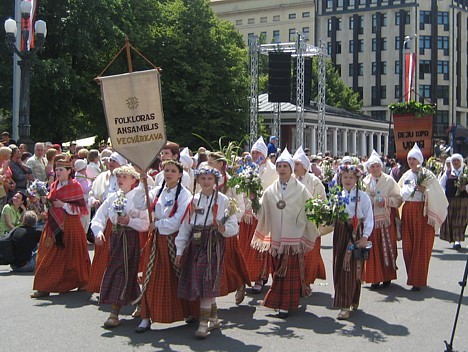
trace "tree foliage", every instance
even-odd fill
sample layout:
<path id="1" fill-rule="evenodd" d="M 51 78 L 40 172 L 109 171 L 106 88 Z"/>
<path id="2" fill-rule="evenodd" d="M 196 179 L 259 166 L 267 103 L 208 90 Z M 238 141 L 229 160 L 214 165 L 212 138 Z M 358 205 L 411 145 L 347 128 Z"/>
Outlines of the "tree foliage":
<path id="1" fill-rule="evenodd" d="M 247 52 L 240 36 L 231 24 L 217 19 L 208 4 L 208 0 L 177 0 L 171 1 L 135 0 L 41 0 L 37 18 L 47 21 L 48 33 L 44 49 L 34 66 L 31 81 L 31 135 L 34 140 L 62 141 L 97 134 L 104 139 L 107 134 L 99 87 L 94 80 L 123 45 L 126 34 L 132 45 L 156 65 L 162 68 L 162 81 L 163 103 L 168 138 L 185 145 L 194 146 L 197 140 L 191 132 L 200 133 L 210 141 L 225 135 L 230 139 L 240 139 L 247 127 L 248 111 L 248 99 Z M 11 58 L 4 50 L 0 50 L 0 72 L 3 82 L 11 82 Z M 103 75 L 127 72 L 125 55 L 120 55 Z M 0 94 L 0 108 L 8 112 L 11 108 L 11 83 Z M 144 60 L 134 55 L 132 68 L 136 71 L 152 68 Z M 12 9 L 1 2 L 0 13 L 13 13 Z"/>

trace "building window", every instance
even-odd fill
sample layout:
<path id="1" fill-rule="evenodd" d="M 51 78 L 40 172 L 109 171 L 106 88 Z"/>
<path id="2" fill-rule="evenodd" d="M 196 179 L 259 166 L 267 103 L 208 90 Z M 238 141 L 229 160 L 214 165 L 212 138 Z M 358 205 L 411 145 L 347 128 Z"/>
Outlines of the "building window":
<path id="1" fill-rule="evenodd" d="M 377 49 L 377 40 L 376 38 L 372 38 L 372 50 L 374 53 Z"/>
<path id="2" fill-rule="evenodd" d="M 349 19 L 349 28 L 350 30 L 354 28 L 354 18 L 352 15 Z"/>
<path id="3" fill-rule="evenodd" d="M 385 121 L 386 121 L 386 111 L 371 111 L 371 117 L 378 120 Z"/>
<path id="4" fill-rule="evenodd" d="M 387 66 L 385 61 L 380 63 L 380 74 L 382 75 L 386 75 L 387 71 Z M 377 73 L 377 62 L 372 62 L 372 67 L 371 69 L 372 75 L 376 75 Z"/>
<path id="5" fill-rule="evenodd" d="M 265 43 L 266 41 L 267 36 L 267 32 L 261 32 L 260 35 L 260 43 Z"/>
<path id="6" fill-rule="evenodd" d="M 327 1 L 326 5 L 327 9 L 332 9 L 333 7 L 333 0 L 327 0 Z"/>
<path id="7" fill-rule="evenodd" d="M 273 16 L 273 22 L 277 22 L 280 21 L 280 15 L 277 15 Z"/>
<path id="8" fill-rule="evenodd" d="M 337 54 L 341 54 L 342 50 L 341 52 L 341 41 L 337 41 L 335 44 L 335 53 Z"/>
<path id="9" fill-rule="evenodd" d="M 274 30 L 273 33 L 273 43 L 279 43 L 280 41 L 280 31 L 278 30 Z"/>
<path id="10" fill-rule="evenodd" d="M 381 27 L 385 27 L 387 24 L 387 19 L 386 14 L 383 14 L 379 13 L 377 14 L 373 14 L 372 17 L 372 33 L 375 33 L 377 30 L 377 21 L 379 17 L 377 16 L 380 16 L 380 23 Z"/>
<path id="11" fill-rule="evenodd" d="M 442 99 L 444 105 L 448 105 L 449 95 L 449 87 L 447 86 L 439 85 L 436 87 L 436 91 L 437 99 Z"/>
<path id="12" fill-rule="evenodd" d="M 330 17 L 327 21 L 327 32 L 329 37 L 331 36 L 333 27 L 333 19 L 331 18 Z"/>
<path id="13" fill-rule="evenodd" d="M 358 52 L 363 52 L 364 50 L 364 43 L 363 39 L 359 39 L 361 40 L 358 40 Z"/>
<path id="14" fill-rule="evenodd" d="M 387 25 L 387 15 L 385 14 L 381 14 L 381 25 L 382 27 L 386 27 Z"/>
<path id="15" fill-rule="evenodd" d="M 337 0 L 337 6 L 338 8 L 342 8 L 344 4 L 344 1 L 342 0 Z"/>
<path id="16" fill-rule="evenodd" d="M 352 64 L 349 64 L 349 76 L 354 76 L 354 64 L 350 63 Z"/>
<path id="17" fill-rule="evenodd" d="M 336 29 L 337 31 L 342 29 L 342 19 L 340 18 L 336 18 L 336 22 L 335 20 L 336 25 Z"/>
<path id="18" fill-rule="evenodd" d="M 400 87 L 399 85 L 395 85 L 394 88 L 394 98 L 396 99 L 400 99 Z"/>
<path id="19" fill-rule="evenodd" d="M 373 14 L 372 17 L 372 33 L 376 33 L 377 29 L 377 14 Z"/>
<path id="20" fill-rule="evenodd" d="M 348 6 L 351 7 L 351 6 L 354 7 L 355 5 L 355 0 L 348 0 Z"/>
<path id="21" fill-rule="evenodd" d="M 381 50 L 383 51 L 387 50 L 387 41 L 385 37 L 383 38 L 381 38 Z"/>
<path id="22" fill-rule="evenodd" d="M 354 40 L 350 40 L 349 43 L 349 53 L 353 53 L 354 51 Z"/>
<path id="23" fill-rule="evenodd" d="M 410 15 L 409 11 L 404 11 L 404 16 L 403 20 L 405 25 L 408 24 L 410 24 Z M 399 11 L 395 13 L 395 25 L 400 25 L 401 21 L 402 21 L 401 16 L 401 12 Z"/>
<path id="24" fill-rule="evenodd" d="M 395 50 L 400 50 L 401 46 L 401 41 L 399 36 L 396 36 L 395 39 Z"/>
<path id="25" fill-rule="evenodd" d="M 336 66 L 335 64 L 335 68 L 340 76 L 341 76 L 341 65 L 337 64 Z"/>
<path id="26" fill-rule="evenodd" d="M 430 99 L 431 97 L 431 86 L 429 85 L 420 85 L 419 88 L 419 95 L 424 98 Z"/>
<path id="27" fill-rule="evenodd" d="M 251 39 L 255 37 L 255 33 L 248 33 L 248 41 L 249 43 Z"/>
<path id="28" fill-rule="evenodd" d="M 359 26 L 358 34 L 359 32 L 359 34 L 363 34 L 364 26 L 364 17 L 362 16 L 358 16 Z"/>
<path id="29" fill-rule="evenodd" d="M 420 11 L 420 30 L 424 30 L 425 29 L 425 25 L 431 23 L 431 11 Z"/>
<path id="30" fill-rule="evenodd" d="M 296 19 L 296 14 L 294 13 L 290 14 L 289 13 L 288 18 L 291 20 Z"/>
<path id="31" fill-rule="evenodd" d="M 327 42 L 327 53 L 328 55 L 332 55 L 332 44 L 331 42 Z"/>
<path id="32" fill-rule="evenodd" d="M 310 31 L 309 27 L 303 27 L 302 30 L 303 36 L 304 34 L 304 38 L 307 42 L 309 39 L 309 35 Z"/>
<path id="33" fill-rule="evenodd" d="M 421 36 L 419 41 L 420 55 L 423 55 L 426 48 L 427 49 L 431 49 L 431 36 L 423 36 L 425 35 Z"/>
<path id="34" fill-rule="evenodd" d="M 371 69 L 371 73 L 372 75 L 376 75 L 377 71 L 377 62 L 372 62 Z"/>
<path id="35" fill-rule="evenodd" d="M 419 78 L 424 80 L 425 74 L 431 74 L 431 61 L 429 60 L 420 60 L 419 67 Z"/>
<path id="36" fill-rule="evenodd" d="M 359 63 L 357 64 L 358 66 L 358 76 L 363 76 L 363 63 Z"/>
<path id="37" fill-rule="evenodd" d="M 237 21 L 236 19 L 236 24 L 237 26 L 242 25 L 242 19 L 238 19 Z"/>
<path id="38" fill-rule="evenodd" d="M 248 20 L 248 24 L 255 24 L 255 18 L 249 18 Z"/>
<path id="39" fill-rule="evenodd" d="M 437 62 L 437 73 L 439 74 L 443 74 L 444 80 L 448 80 L 449 78 L 449 63 L 448 61 L 444 61 L 440 60 L 438 61 Z"/>
<path id="40" fill-rule="evenodd" d="M 448 55 L 449 53 L 449 37 L 447 36 L 438 36 L 437 41 L 437 47 L 438 49 L 442 49 L 444 51 L 444 55 Z"/>
<path id="41" fill-rule="evenodd" d="M 267 21 L 267 17 L 260 17 L 260 23 L 266 23 Z"/>
<path id="42" fill-rule="evenodd" d="M 302 14 L 302 18 L 309 18 L 310 16 L 310 12 L 306 11 L 308 12 L 303 12 Z"/>
<path id="43" fill-rule="evenodd" d="M 295 28 L 291 28 L 293 29 L 289 29 L 289 41 L 292 42 L 296 40 L 296 32 Z"/>
<path id="44" fill-rule="evenodd" d="M 444 30 L 447 31 L 449 30 L 449 14 L 450 13 L 446 12 L 439 11 L 438 14 L 437 19 L 438 25 L 442 25 L 444 26 Z"/>
<path id="45" fill-rule="evenodd" d="M 400 73 L 400 64 L 401 66 L 400 60 L 396 60 L 395 63 L 395 68 L 394 73 L 399 75 Z"/>

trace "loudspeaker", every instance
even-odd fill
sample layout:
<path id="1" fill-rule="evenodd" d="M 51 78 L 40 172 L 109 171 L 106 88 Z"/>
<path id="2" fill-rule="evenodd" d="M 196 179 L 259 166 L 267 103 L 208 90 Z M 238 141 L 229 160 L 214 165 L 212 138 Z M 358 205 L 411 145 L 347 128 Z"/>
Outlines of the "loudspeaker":
<path id="1" fill-rule="evenodd" d="M 310 105 L 312 85 L 312 58 L 304 58 L 304 106 Z M 296 104 L 297 77 L 297 60 L 295 60 L 293 68 L 292 89 L 292 96 L 291 103 Z"/>
<path id="2" fill-rule="evenodd" d="M 271 52 L 269 55 L 269 71 L 268 98 L 269 102 L 289 102 L 291 95 L 291 53 L 275 52 Z"/>

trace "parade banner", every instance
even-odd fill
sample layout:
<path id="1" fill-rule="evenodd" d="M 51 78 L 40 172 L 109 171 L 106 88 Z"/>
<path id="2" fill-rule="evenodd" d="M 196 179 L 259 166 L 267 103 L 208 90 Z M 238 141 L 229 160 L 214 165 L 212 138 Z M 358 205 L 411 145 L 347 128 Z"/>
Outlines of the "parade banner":
<path id="1" fill-rule="evenodd" d="M 104 108 L 108 130 L 113 149 L 121 154 L 133 164 L 144 170 L 148 169 L 154 161 L 167 140 L 163 115 L 160 76 L 158 70 L 148 70 L 109 76 L 99 77 Z"/>
<path id="2" fill-rule="evenodd" d="M 416 117 L 412 114 L 393 114 L 394 125 L 394 129 L 396 152 L 397 160 L 406 160 L 408 152 L 412 149 L 414 143 L 417 143 L 423 154 L 426 160 L 432 156 L 432 150 L 433 142 L 432 144 L 433 130 L 433 116 Z"/>

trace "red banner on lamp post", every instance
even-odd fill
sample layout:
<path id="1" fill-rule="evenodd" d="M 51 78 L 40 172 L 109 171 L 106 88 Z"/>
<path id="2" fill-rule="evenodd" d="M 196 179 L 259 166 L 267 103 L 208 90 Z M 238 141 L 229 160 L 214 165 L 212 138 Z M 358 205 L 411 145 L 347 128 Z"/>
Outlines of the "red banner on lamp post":
<path id="1" fill-rule="evenodd" d="M 413 146 L 416 142 L 423 153 L 425 160 L 432 156 L 433 142 L 433 116 L 416 117 L 414 114 L 393 114 L 394 125 L 394 129 L 396 152 L 397 160 L 406 160 L 408 152 L 412 149 Z"/>

